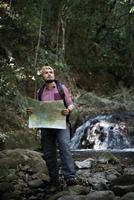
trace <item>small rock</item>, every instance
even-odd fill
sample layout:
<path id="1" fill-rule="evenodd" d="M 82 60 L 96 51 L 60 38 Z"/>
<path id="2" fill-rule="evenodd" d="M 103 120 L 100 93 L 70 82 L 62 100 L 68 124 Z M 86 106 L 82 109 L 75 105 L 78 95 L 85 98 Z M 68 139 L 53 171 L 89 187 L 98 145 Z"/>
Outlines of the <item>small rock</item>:
<path id="1" fill-rule="evenodd" d="M 32 188 L 37 188 L 45 186 L 44 185 L 43 181 L 39 179 L 35 180 L 33 180 L 29 182 L 28 183 L 29 187 Z"/>
<path id="2" fill-rule="evenodd" d="M 75 161 L 76 166 L 80 169 L 81 169 L 84 168 L 82 169 L 91 168 L 93 160 L 94 159 L 90 160 L 92 159 L 87 159 L 83 161 Z"/>

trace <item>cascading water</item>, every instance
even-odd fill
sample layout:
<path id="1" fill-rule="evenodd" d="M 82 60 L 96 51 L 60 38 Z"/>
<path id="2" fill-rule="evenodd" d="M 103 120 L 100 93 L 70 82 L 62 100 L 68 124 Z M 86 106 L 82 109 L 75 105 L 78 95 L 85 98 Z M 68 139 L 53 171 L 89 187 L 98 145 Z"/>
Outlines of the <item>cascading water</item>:
<path id="1" fill-rule="evenodd" d="M 99 116 L 93 119 L 91 119 L 85 122 L 84 124 L 77 128 L 75 133 L 72 139 L 71 140 L 71 150 L 84 149 L 102 150 L 113 149 L 122 149 L 131 148 L 131 143 L 128 129 L 125 123 L 121 121 L 115 122 L 112 121 L 112 115 L 108 116 Z"/>

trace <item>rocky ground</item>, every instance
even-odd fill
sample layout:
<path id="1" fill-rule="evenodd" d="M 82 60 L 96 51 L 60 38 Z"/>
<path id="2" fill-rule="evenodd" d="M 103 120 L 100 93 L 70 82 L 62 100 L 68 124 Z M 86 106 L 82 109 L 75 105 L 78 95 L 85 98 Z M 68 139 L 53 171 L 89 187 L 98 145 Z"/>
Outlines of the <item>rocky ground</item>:
<path id="1" fill-rule="evenodd" d="M 26 128 L 22 130 L 15 131 L 10 128 L 9 131 L 0 130 L 0 200 L 71 200 L 106 200 L 134 200 L 134 165 L 133 156 L 128 159 L 125 154 L 121 159 L 107 152 L 104 154 L 98 154 L 98 157 L 94 152 L 94 157 L 88 154 L 84 157 L 82 153 L 78 156 L 73 154 L 77 168 L 78 183 L 76 186 L 68 187 L 63 183 L 63 190 L 49 195 L 45 193 L 45 189 L 49 183 L 49 178 L 47 169 L 41 153 L 36 151 L 40 145 L 40 139 L 35 131 L 30 131 Z M 108 99 L 98 97 L 90 93 L 89 94 L 85 94 L 78 99 L 78 107 L 71 117 L 72 125 L 74 130 L 87 119 L 91 117 L 91 118 L 101 114 L 111 114 L 111 113 L 123 115 L 123 118 L 128 125 L 128 126 L 133 138 L 134 127 L 133 95 L 129 102 L 128 99 L 129 95 L 123 96 L 123 98 L 117 95 Z M 3 128 L 6 125 L 11 125 L 5 121 L 0 122 L 3 124 Z M 24 126 L 26 121 L 20 121 Z M 11 121 L 10 117 L 9 121 Z"/>
<path id="2" fill-rule="evenodd" d="M 44 199 L 53 200 L 86 200 L 90 199 L 95 200 L 117 200 L 115 199 L 123 200 L 134 200 L 134 164 L 133 159 L 124 157 L 123 162 L 119 158 L 108 152 L 102 153 L 101 152 L 99 156 L 92 158 L 87 155 L 86 159 L 77 156 L 73 155 L 74 157 L 77 169 L 78 183 L 77 185 L 68 187 L 63 184 L 63 191 L 55 192 L 51 194 L 46 194 L 45 189 L 49 183 L 49 178 L 48 173 L 45 162 L 42 157 L 41 153 L 34 151 L 30 150 L 18 149 L 13 150 L 5 150 L 0 152 L 0 200 L 46 200 Z"/>

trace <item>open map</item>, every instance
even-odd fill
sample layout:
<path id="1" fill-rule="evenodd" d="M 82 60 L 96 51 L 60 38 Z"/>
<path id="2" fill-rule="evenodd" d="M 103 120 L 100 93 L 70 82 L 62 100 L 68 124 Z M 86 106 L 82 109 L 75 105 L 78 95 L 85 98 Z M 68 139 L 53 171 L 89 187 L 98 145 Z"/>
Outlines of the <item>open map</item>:
<path id="1" fill-rule="evenodd" d="M 50 101 L 44 102 L 32 99 L 31 98 L 29 103 L 28 103 L 32 110 L 32 115 L 29 116 L 29 128 L 51 128 L 62 129 L 66 129 L 66 117 L 61 114 L 61 112 L 64 108 L 65 110 L 64 104 L 62 100 L 56 101 Z"/>

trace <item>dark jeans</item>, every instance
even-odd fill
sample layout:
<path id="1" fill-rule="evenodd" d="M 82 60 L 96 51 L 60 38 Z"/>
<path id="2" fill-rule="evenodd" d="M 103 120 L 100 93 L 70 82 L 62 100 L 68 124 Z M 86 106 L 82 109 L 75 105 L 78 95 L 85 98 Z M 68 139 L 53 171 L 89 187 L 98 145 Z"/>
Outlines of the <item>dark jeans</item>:
<path id="1" fill-rule="evenodd" d="M 75 177 L 75 167 L 74 163 L 70 149 L 69 142 L 70 144 L 70 135 L 68 129 L 48 129 L 43 128 L 45 129 L 41 129 L 41 138 L 43 151 L 46 162 L 49 172 L 50 177 L 52 182 L 57 182 L 59 178 L 59 172 L 57 160 L 57 143 L 58 145 L 60 155 L 61 163 L 62 168 L 65 179 L 69 177 Z"/>

